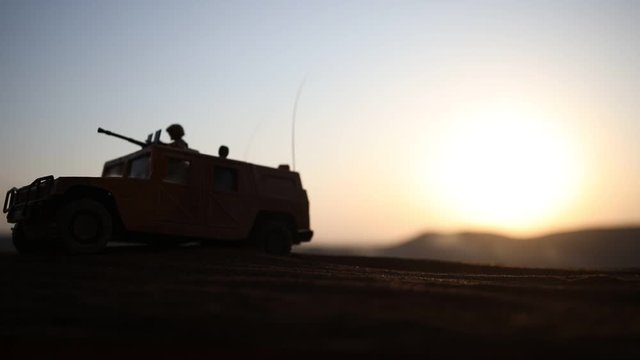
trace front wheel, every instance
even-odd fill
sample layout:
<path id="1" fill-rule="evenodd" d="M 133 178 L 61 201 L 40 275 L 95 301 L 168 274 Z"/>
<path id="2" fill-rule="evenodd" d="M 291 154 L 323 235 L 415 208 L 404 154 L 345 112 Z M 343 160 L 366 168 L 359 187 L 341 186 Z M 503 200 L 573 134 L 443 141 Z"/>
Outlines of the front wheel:
<path id="1" fill-rule="evenodd" d="M 256 240 L 259 249 L 269 254 L 278 255 L 286 255 L 290 253 L 292 247 L 293 235 L 288 226 L 280 222 L 272 221 L 265 221 L 259 225 L 256 234 Z"/>
<path id="2" fill-rule="evenodd" d="M 71 202 L 60 211 L 58 218 L 58 225 L 63 247 L 70 253 L 93 253 L 101 251 L 111 239 L 113 235 L 113 219 L 111 215 L 102 204 L 96 201 L 88 199 L 82 199 Z"/>
<path id="3" fill-rule="evenodd" d="M 40 233 L 40 229 L 33 225 L 29 226 L 22 223 L 17 223 L 12 230 L 12 241 L 15 248 L 19 254 L 23 255 L 40 254 L 45 253 L 51 250 L 51 244 L 47 242 L 45 238 Z"/>

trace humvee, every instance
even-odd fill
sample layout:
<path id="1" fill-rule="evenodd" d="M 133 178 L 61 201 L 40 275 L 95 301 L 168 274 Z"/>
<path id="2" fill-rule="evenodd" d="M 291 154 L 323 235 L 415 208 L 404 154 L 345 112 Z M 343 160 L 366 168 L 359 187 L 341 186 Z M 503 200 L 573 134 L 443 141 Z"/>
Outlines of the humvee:
<path id="1" fill-rule="evenodd" d="M 61 248 L 70 253 L 91 253 L 101 251 L 109 241 L 167 240 L 200 241 L 216 240 L 245 241 L 270 254 L 288 254 L 292 245 L 310 241 L 313 234 L 309 224 L 309 201 L 298 174 L 285 165 L 273 168 L 225 158 L 228 151 L 224 146 L 218 156 L 205 155 L 193 150 L 176 148 L 159 142 L 159 131 L 153 141 L 142 142 L 98 128 L 98 132 L 118 137 L 142 146 L 139 151 L 105 162 L 101 177 L 60 177 L 48 176 L 37 178 L 30 185 L 10 189 L 6 194 L 3 207 L 9 223 L 15 224 L 12 230 L 13 243 L 19 253 L 36 253 Z"/>

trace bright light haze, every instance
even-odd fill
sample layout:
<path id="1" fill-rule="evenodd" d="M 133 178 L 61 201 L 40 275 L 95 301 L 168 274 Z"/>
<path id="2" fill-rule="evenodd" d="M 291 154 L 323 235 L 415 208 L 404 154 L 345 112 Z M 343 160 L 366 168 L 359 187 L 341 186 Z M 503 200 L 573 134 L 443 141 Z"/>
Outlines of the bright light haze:
<path id="1" fill-rule="evenodd" d="M 131 144 L 95 133 L 98 126 L 143 140 L 148 133 L 177 122 L 185 126 L 187 143 L 204 153 L 215 154 L 222 143 L 230 147 L 230 157 L 271 166 L 291 162 L 291 120 L 296 91 L 306 77 L 298 106 L 296 130 L 296 166 L 310 195 L 312 224 L 318 243 L 354 245 L 393 242 L 423 231 L 486 230 L 524 236 L 580 227 L 640 223 L 640 1 L 48 1 L 0 1 L 0 186 L 5 190 L 45 175 L 98 176 L 104 161 L 137 149 Z M 0 229 L 10 229 L 4 220 Z"/>

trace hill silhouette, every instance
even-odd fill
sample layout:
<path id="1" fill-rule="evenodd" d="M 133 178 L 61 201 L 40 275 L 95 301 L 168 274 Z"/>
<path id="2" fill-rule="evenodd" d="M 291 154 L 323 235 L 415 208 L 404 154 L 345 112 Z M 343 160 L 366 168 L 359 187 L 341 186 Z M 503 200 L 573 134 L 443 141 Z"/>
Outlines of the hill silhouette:
<path id="1" fill-rule="evenodd" d="M 640 227 L 589 229 L 559 233 L 524 239 L 513 238 L 492 233 L 466 232 L 451 234 L 444 234 L 428 232 L 396 245 L 382 248 L 320 248 L 300 249 L 300 251 L 325 254 L 342 254 L 367 256 L 441 260 L 459 262 L 524 267 L 559 268 L 592 268 L 596 269 L 615 268 L 640 268 Z"/>
<path id="2" fill-rule="evenodd" d="M 399 245 L 380 250 L 377 255 L 406 258 L 428 258 L 441 260 L 504 265 L 512 266 L 570 268 L 625 268 L 640 267 L 640 227 L 631 227 L 627 228 L 594 229 L 560 233 L 526 239 L 516 239 L 495 234 L 466 232 L 455 234 L 442 234 L 426 233 Z"/>

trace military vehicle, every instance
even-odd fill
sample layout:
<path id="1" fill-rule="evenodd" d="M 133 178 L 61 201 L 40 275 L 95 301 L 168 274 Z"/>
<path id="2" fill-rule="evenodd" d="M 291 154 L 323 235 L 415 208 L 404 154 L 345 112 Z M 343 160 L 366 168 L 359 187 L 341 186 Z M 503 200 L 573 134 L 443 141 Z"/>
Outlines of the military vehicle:
<path id="1" fill-rule="evenodd" d="M 309 201 L 298 173 L 290 170 L 287 165 L 272 168 L 226 158 L 229 150 L 221 145 L 219 156 L 204 155 L 193 150 L 175 147 L 159 142 L 160 132 L 143 142 L 98 128 L 98 132 L 124 139 L 141 147 L 139 151 L 105 162 L 101 177 L 60 177 L 48 176 L 37 178 L 30 185 L 10 189 L 5 196 L 3 210 L 9 223 L 15 224 L 12 230 L 14 247 L 22 254 L 43 252 L 60 249 L 70 253 L 88 253 L 99 252 L 111 241 L 165 240 L 206 242 L 212 240 L 245 241 L 270 254 L 288 254 L 292 245 L 310 241 L 313 234 L 309 224 Z"/>

